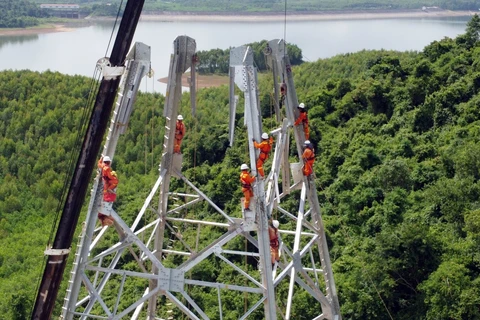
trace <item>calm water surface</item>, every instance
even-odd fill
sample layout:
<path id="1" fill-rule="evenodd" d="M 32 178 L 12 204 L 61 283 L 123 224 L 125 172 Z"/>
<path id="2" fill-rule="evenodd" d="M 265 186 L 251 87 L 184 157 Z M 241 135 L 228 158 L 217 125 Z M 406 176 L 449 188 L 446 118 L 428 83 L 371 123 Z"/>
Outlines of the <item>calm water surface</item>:
<path id="1" fill-rule="evenodd" d="M 432 19 L 424 18 L 399 19 L 349 20 L 315 21 L 303 21 L 287 22 L 286 41 L 299 46 L 303 50 L 304 60 L 311 61 L 344 53 L 354 52 L 366 49 L 383 49 L 404 51 L 421 50 L 432 41 L 448 37 L 452 38 L 464 32 L 469 17 Z M 11 69 L 17 70 L 26 69 L 37 71 L 50 70 L 72 75 L 76 74 L 92 76 L 98 59 L 110 54 L 115 35 L 112 39 L 112 43 L 107 50 L 114 22 L 103 22 L 87 27 L 77 28 L 70 32 L 65 32 L 18 36 L 0 36 L 0 70 Z M 284 37 L 284 24 L 280 22 L 174 22 L 140 21 L 133 41 L 142 41 L 152 47 L 152 67 L 155 72 L 154 79 L 168 76 L 169 58 L 173 48 L 172 42 L 179 35 L 188 35 L 197 41 L 197 50 L 207 50 L 217 48 L 225 49 L 263 40 L 279 39 Z M 152 79 L 143 81 L 141 90 L 164 92 L 167 86 Z"/>

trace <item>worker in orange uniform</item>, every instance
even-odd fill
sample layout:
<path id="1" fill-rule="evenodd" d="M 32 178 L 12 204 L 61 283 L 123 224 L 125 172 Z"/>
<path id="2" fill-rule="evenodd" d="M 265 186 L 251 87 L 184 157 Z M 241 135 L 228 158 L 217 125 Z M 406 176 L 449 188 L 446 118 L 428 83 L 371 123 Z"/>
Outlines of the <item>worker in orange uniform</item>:
<path id="1" fill-rule="evenodd" d="M 273 137 L 269 137 L 267 133 L 263 133 L 262 136 L 262 142 L 258 143 L 256 142 L 254 138 L 252 138 L 253 142 L 255 148 L 260 149 L 260 154 L 258 159 L 257 160 L 256 164 L 257 170 L 262 178 L 264 177 L 264 172 L 263 165 L 268 158 L 270 152 L 272 148 L 273 141 Z"/>
<path id="2" fill-rule="evenodd" d="M 250 177 L 249 171 L 248 173 L 249 168 L 247 164 L 242 164 L 240 170 L 241 168 L 240 180 L 242 188 L 242 192 L 243 192 L 245 198 L 244 205 L 244 210 L 250 210 L 249 206 L 250 202 L 250 199 L 254 196 L 253 191 L 252 184 L 255 180 L 255 177 L 251 176 Z"/>
<path id="3" fill-rule="evenodd" d="M 296 108 L 299 110 L 300 114 L 296 121 L 294 123 L 295 127 L 296 126 L 300 124 L 303 124 L 304 132 L 306 141 L 307 140 L 309 140 L 309 131 L 308 118 L 307 111 L 306 111 L 304 103 L 300 103 L 298 107 Z"/>
<path id="4" fill-rule="evenodd" d="M 270 245 L 271 261 L 272 265 L 273 265 L 280 260 L 279 257 L 279 246 L 278 233 L 279 221 L 277 220 L 273 220 L 271 225 L 269 225 L 268 229 L 269 233 Z"/>
<path id="5" fill-rule="evenodd" d="M 175 136 L 174 149 L 174 153 L 181 153 L 180 149 L 182 141 L 183 137 L 184 139 L 185 131 L 185 126 L 183 122 L 183 117 L 182 115 L 178 115 L 176 125 Z"/>
<path id="6" fill-rule="evenodd" d="M 116 188 L 118 184 L 118 178 L 116 172 L 112 170 L 111 165 L 111 159 L 108 155 L 99 159 L 98 163 L 98 167 L 101 171 L 101 174 L 103 182 L 103 200 L 99 208 L 98 217 L 102 224 L 101 226 L 112 225 L 114 221 L 111 214 L 113 203 L 116 199 Z"/>
<path id="7" fill-rule="evenodd" d="M 310 176 L 313 172 L 313 166 L 315 159 L 315 155 L 313 147 L 310 141 L 306 140 L 304 144 L 304 151 L 302 156 L 304 164 L 302 168 L 302 171 L 305 176 Z"/>

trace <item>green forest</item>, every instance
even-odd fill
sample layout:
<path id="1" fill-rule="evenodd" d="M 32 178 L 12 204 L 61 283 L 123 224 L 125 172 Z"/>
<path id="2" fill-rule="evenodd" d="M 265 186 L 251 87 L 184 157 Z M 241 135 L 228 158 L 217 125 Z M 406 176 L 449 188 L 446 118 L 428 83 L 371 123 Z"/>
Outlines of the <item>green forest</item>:
<path id="1" fill-rule="evenodd" d="M 292 0 L 288 1 L 280 0 L 245 0 L 241 1 L 221 0 L 178 0 L 174 1 L 166 0 L 145 0 L 144 13 L 172 12 L 179 13 L 185 12 L 220 13 L 252 14 L 257 13 L 282 13 L 286 11 L 290 13 L 309 13 L 317 11 L 348 11 L 371 10 L 375 11 L 390 10 L 420 10 L 423 6 L 432 7 L 437 7 L 448 10 L 469 10 L 478 11 L 480 7 L 480 0 L 427 0 L 423 1 L 415 0 L 405 0 L 401 1 L 391 0 Z M 121 3 L 126 3 L 119 0 L 10 0 L 8 1 L 0 1 L 0 28 L 21 28 L 34 26 L 40 24 L 39 18 L 47 18 L 48 14 L 39 9 L 39 4 L 50 3 L 56 3 L 79 4 L 82 16 L 92 15 L 97 16 L 116 16 L 119 11 L 118 8 Z"/>
<path id="2" fill-rule="evenodd" d="M 228 74 L 229 70 L 229 57 L 231 48 L 222 50 L 218 48 L 204 51 L 198 51 L 197 54 L 199 61 L 197 65 L 197 69 L 200 74 Z M 255 66 L 259 72 L 267 71 L 266 60 L 264 56 L 264 51 L 267 46 L 267 40 L 262 40 L 264 41 L 244 44 L 251 47 L 253 52 L 255 64 Z M 295 44 L 287 44 L 287 50 L 289 54 L 290 62 L 292 66 L 299 65 L 303 62 L 302 50 Z"/>
<path id="3" fill-rule="evenodd" d="M 463 35 L 432 42 L 420 52 L 366 51 L 342 55 L 292 67 L 298 97 L 308 108 L 311 132 L 317 156 L 314 168 L 343 319 L 480 319 L 480 143 L 480 18 L 474 15 Z M 48 72 L 0 71 L 0 319 L 28 319 L 43 270 L 43 252 L 51 239 L 60 203 L 81 136 L 80 127 L 85 115 L 85 105 L 94 84 L 90 78 Z M 239 212 L 240 188 L 238 184 L 238 167 L 248 159 L 243 124 L 243 110 L 237 110 L 237 144 L 228 148 L 228 86 L 198 90 L 196 118 L 189 113 L 189 96 L 185 93 L 182 99 L 182 110 L 188 130 L 182 146 L 184 174 L 197 185 L 220 207 Z M 156 177 L 162 152 L 163 94 L 140 93 L 126 133 L 119 141 L 113 165 L 120 178 L 116 212 L 138 212 Z M 273 128 L 271 75 L 260 76 L 259 91 L 265 128 Z M 294 309 L 295 319 L 312 319 L 305 301 Z M 220 269 L 204 269 L 204 275 L 210 279 L 229 277 Z M 54 314 L 59 315 L 66 286 L 64 279 Z M 170 189 L 182 191 L 183 183 L 173 180 Z M 292 162 L 298 161 L 292 152 Z"/>
<path id="4" fill-rule="evenodd" d="M 455 10 L 478 10 L 480 6 L 479 0 L 427 0 L 423 1 L 415 0 L 404 0 L 400 1 L 392 0 L 290 0 L 245 0 L 241 1 L 221 0 L 177 0 L 173 1 L 169 0 L 145 0 L 145 11 L 172 11 L 183 12 L 187 11 L 196 12 L 196 11 L 205 12 L 283 12 L 287 4 L 287 11 L 297 12 L 334 10 L 392 10 L 419 9 L 423 6 L 437 6 L 444 9 Z M 99 5 L 109 3 L 116 4 L 120 3 L 120 0 L 30 0 L 31 2 L 40 3 L 76 3 L 84 6 Z"/>
<path id="5" fill-rule="evenodd" d="M 190 0 L 178 0 L 174 1 L 154 0 L 146 0 L 145 5 L 146 10 L 176 11 L 229 12 L 284 12 L 286 7 L 289 12 L 333 11 L 346 10 L 393 10 L 420 9 L 424 6 L 437 6 L 444 9 L 455 10 L 478 10 L 480 7 L 480 2 L 473 0 L 427 0 L 423 1 L 413 0 L 404 0 L 400 1 L 394 0 L 300 0 L 247 0 L 241 1 L 219 0 L 206 0 L 202 1 Z"/>
<path id="6" fill-rule="evenodd" d="M 39 18 L 44 18 L 48 15 L 40 9 L 39 6 L 30 1 L 24 0 L 10 0 L 8 1 L 0 1 L 0 28 L 21 28 L 34 26 L 39 24 Z"/>

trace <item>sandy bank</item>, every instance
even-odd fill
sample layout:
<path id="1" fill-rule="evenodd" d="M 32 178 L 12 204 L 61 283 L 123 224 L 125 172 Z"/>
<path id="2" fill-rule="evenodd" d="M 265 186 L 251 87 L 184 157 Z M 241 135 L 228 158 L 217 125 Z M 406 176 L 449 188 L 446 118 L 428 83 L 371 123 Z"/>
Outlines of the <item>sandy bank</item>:
<path id="1" fill-rule="evenodd" d="M 310 21 L 333 20 L 377 19 L 402 18 L 422 18 L 457 17 L 471 16 L 478 12 L 466 11 L 458 11 L 442 10 L 432 11 L 413 10 L 409 11 L 369 11 L 335 12 L 320 12 L 300 14 L 287 14 L 286 21 Z M 164 13 L 160 14 L 142 14 L 140 20 L 147 21 L 162 21 L 169 22 L 184 21 L 207 22 L 211 21 L 224 22 L 259 22 L 263 21 L 267 22 L 284 21 L 286 16 L 282 14 L 272 14 L 266 13 L 262 15 L 256 14 L 247 15 L 227 14 L 203 14 L 199 13 L 185 14 L 179 14 Z"/>
<path id="2" fill-rule="evenodd" d="M 223 85 L 229 84 L 229 76 L 211 75 L 198 75 L 197 73 L 196 86 L 198 89 L 212 87 L 217 87 Z M 190 74 L 182 74 L 182 87 L 189 87 L 189 80 Z M 166 84 L 168 83 L 168 77 L 165 77 L 157 80 L 160 82 Z"/>
<path id="3" fill-rule="evenodd" d="M 299 14 L 299 13 L 285 15 L 278 13 L 277 14 L 271 13 L 260 14 L 256 13 L 245 15 L 218 13 L 203 14 L 199 13 L 174 13 L 142 14 L 140 20 L 145 21 L 184 22 L 210 22 L 214 21 L 221 22 L 284 22 L 286 17 L 287 22 L 292 21 L 311 21 L 334 20 L 378 19 L 413 18 L 465 17 L 475 15 L 478 12 L 466 11 L 436 10 L 435 11 L 409 10 L 411 11 L 360 11 L 338 12 L 319 12 Z M 13 35 L 22 35 L 72 31 L 76 27 L 70 27 L 64 24 L 54 24 L 50 25 L 30 28 L 0 29 L 0 36 Z M 86 23 L 93 23 L 96 21 L 114 20 L 114 18 L 106 17 L 95 17 L 84 20 L 80 20 Z M 72 22 L 78 22 L 79 20 L 72 19 Z"/>
<path id="4" fill-rule="evenodd" d="M 73 28 L 67 27 L 65 25 L 57 24 L 52 24 L 54 25 L 49 25 L 30 28 L 22 28 L 4 29 L 0 29 L 0 36 L 11 35 L 24 35 L 37 34 L 57 32 L 68 32 L 74 30 Z"/>

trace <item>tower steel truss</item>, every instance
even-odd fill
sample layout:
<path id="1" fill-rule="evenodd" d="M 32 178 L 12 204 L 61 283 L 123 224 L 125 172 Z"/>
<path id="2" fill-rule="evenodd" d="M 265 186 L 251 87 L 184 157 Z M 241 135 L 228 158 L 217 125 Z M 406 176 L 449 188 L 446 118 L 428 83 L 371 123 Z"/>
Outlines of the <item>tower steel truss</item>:
<path id="1" fill-rule="evenodd" d="M 313 319 L 341 319 L 314 179 L 303 177 L 297 164 L 292 171 L 289 164 L 289 132 L 295 117 L 296 100 L 292 75 L 282 41 L 274 40 L 269 43 L 271 50 L 267 57 L 271 66 L 275 66 L 277 79 L 283 71 L 288 81 L 286 109 L 287 117 L 279 122 L 279 127 L 269 131 L 275 138 L 271 168 L 265 179 L 257 179 L 253 186 L 254 194 L 251 211 L 236 210 L 229 212 L 221 208 L 182 173 L 182 155 L 173 152 L 175 122 L 179 113 L 181 92 L 181 75 L 190 68 L 192 72 L 191 81 L 195 82 L 196 42 L 187 36 L 180 36 L 174 42 L 164 109 L 165 125 L 164 145 L 158 178 L 132 224 L 128 225 L 122 218 L 125 213 L 112 213 L 115 223 L 113 227 L 95 228 L 96 212 L 100 196 L 98 190 L 99 179 L 95 182 L 86 223 L 80 241 L 68 293 L 63 310 L 63 318 L 136 319 L 146 314 L 147 319 L 176 319 L 182 315 L 192 319 L 232 319 L 232 305 L 244 300 L 243 310 L 235 310 L 235 318 L 296 319 L 305 311 L 296 309 L 296 299 L 302 299 L 315 309 Z M 245 100 L 244 115 L 249 142 L 250 165 L 254 174 L 258 152 L 251 144 L 252 137 L 259 141 L 263 130 L 257 87 L 257 76 L 251 48 L 242 46 L 231 50 L 230 61 L 231 97 L 231 110 L 234 114 L 239 98 L 235 96 L 234 84 L 242 91 Z M 271 265 L 268 225 L 275 215 L 280 222 L 280 261 Z M 172 179 L 182 180 L 188 192 L 182 193 L 169 191 Z M 219 279 L 211 278 L 210 268 L 221 268 L 229 271 L 230 277 Z M 298 212 L 292 213 L 282 206 L 282 201 L 289 198 L 298 201 Z M 110 137 L 103 152 L 112 157 L 115 149 L 116 137 Z M 294 128 L 294 136 L 300 157 L 303 131 Z M 234 115 L 230 119 L 231 140 L 233 144 Z M 116 114 L 112 120 L 112 128 L 118 125 Z M 216 302 L 203 298 L 217 296 Z M 118 114 L 124 113 L 120 103 Z"/>

